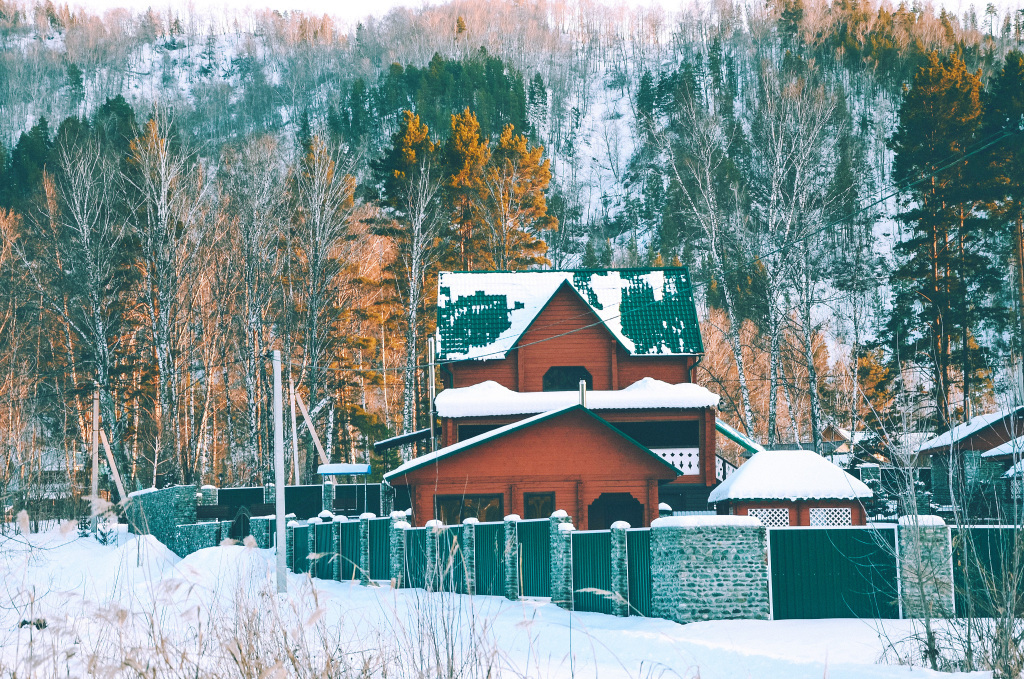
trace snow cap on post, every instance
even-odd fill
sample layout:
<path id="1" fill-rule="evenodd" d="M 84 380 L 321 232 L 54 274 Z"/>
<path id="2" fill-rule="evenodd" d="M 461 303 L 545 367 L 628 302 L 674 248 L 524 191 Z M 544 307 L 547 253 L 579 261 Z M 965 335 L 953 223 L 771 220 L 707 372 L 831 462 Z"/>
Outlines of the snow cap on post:
<path id="1" fill-rule="evenodd" d="M 908 515 L 898 517 L 898 525 L 903 526 L 916 526 L 943 527 L 947 524 L 941 517 L 934 515 Z"/>
<path id="2" fill-rule="evenodd" d="M 610 528 L 613 530 L 627 530 L 631 528 L 630 524 L 625 521 L 616 521 L 611 524 Z"/>
<path id="3" fill-rule="evenodd" d="M 550 518 L 559 519 L 568 518 L 568 514 L 566 510 L 562 509 L 558 509 L 552 513 Z"/>
<path id="4" fill-rule="evenodd" d="M 360 520 L 367 519 L 373 519 L 377 518 L 375 514 L 372 512 L 366 512 L 359 515 Z"/>
<path id="5" fill-rule="evenodd" d="M 520 521 L 522 520 L 520 515 L 516 514 L 509 514 L 504 517 L 504 521 L 508 522 L 511 521 Z"/>
<path id="6" fill-rule="evenodd" d="M 475 517 L 467 517 L 461 522 L 464 524 L 477 524 L 479 523 L 479 519 Z"/>

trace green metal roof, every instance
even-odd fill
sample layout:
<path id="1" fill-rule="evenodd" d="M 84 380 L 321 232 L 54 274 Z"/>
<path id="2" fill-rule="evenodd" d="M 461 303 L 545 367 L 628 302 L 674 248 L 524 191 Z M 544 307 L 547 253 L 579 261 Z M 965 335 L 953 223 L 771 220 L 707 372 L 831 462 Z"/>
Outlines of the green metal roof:
<path id="1" fill-rule="evenodd" d="M 438 360 L 503 359 L 562 285 L 570 286 L 631 355 L 696 355 L 704 352 L 688 268 L 677 267 L 597 270 L 501 272 L 443 272 L 439 278 L 437 340 Z M 591 324 L 591 318 L 580 318 L 580 326 Z"/>
<path id="2" fill-rule="evenodd" d="M 525 429 L 538 423 L 576 411 L 583 412 L 644 452 L 672 471 L 678 476 L 680 472 L 676 467 L 587 408 L 579 404 L 536 415 L 495 429 L 411 460 L 384 475 L 384 479 L 388 481 L 412 471 L 472 448 L 489 441 L 497 439 L 519 430 Z"/>

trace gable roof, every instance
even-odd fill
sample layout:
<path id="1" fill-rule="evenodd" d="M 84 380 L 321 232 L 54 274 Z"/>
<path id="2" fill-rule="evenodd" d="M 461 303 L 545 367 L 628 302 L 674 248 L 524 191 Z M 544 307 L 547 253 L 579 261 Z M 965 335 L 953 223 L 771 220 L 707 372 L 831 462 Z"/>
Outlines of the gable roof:
<path id="1" fill-rule="evenodd" d="M 947 448 L 988 427 L 996 425 L 1003 420 L 1009 417 L 1024 417 L 1024 407 L 1017 407 L 998 411 L 977 416 L 962 424 L 955 426 L 950 430 L 920 444 L 918 450 L 923 452 L 939 448 Z"/>
<path id="2" fill-rule="evenodd" d="M 570 286 L 599 319 L 601 323 L 631 355 L 694 355 L 704 353 L 688 268 L 660 268 L 596 270 L 500 272 L 441 272 L 438 284 L 437 356 L 439 360 L 503 359 L 563 284 Z M 590 319 L 581 319 L 581 325 L 591 324 Z"/>
<path id="3" fill-rule="evenodd" d="M 619 430 L 602 418 L 579 404 L 539 414 L 495 429 L 424 455 L 404 463 L 400 466 L 384 475 L 384 479 L 389 481 L 394 478 L 483 444 L 548 420 L 578 411 L 587 415 L 621 438 L 629 442 L 664 466 L 672 470 L 677 476 L 680 472 L 677 468 L 649 449 Z"/>
<path id="4" fill-rule="evenodd" d="M 807 450 L 769 450 L 756 453 L 710 493 L 708 503 L 714 503 L 729 500 L 785 500 L 832 499 L 853 500 L 872 497 L 873 493 L 864 483 L 818 454 Z"/>
<path id="5" fill-rule="evenodd" d="M 579 391 L 515 392 L 494 381 L 486 381 L 467 387 L 445 389 L 438 394 L 435 400 L 436 413 L 441 417 L 450 418 L 516 415 L 542 413 L 579 404 Z M 587 408 L 598 410 L 671 409 L 717 407 L 720 397 L 702 386 L 692 383 L 670 384 L 650 377 L 646 377 L 621 390 L 587 390 L 586 395 Z"/>

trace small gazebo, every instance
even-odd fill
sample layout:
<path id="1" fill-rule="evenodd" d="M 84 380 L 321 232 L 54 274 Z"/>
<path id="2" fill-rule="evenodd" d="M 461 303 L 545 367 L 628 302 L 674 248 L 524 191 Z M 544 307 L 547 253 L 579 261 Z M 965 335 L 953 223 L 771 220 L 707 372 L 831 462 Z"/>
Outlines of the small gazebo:
<path id="1" fill-rule="evenodd" d="M 766 450 L 755 454 L 712 491 L 707 501 L 723 513 L 757 517 L 766 527 L 801 526 L 838 526 L 865 525 L 866 516 L 862 502 L 874 494 L 865 484 L 820 455 L 808 450 Z"/>

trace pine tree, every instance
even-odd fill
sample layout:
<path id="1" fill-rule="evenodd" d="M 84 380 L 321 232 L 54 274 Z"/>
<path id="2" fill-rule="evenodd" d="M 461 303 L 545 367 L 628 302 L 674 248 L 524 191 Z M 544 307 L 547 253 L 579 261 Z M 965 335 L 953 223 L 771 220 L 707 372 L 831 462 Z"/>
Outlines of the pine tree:
<path id="1" fill-rule="evenodd" d="M 899 126 L 890 143 L 895 153 L 894 180 L 907 188 L 905 198 L 909 208 L 898 217 L 912 229 L 912 237 L 896 246 L 900 263 L 891 278 L 896 294 L 887 330 L 896 355 L 931 365 L 939 423 L 950 426 L 953 407 L 949 398 L 954 369 L 962 374 L 965 410 L 969 411 L 973 377 L 977 377 L 983 364 L 974 339 L 994 313 L 988 296 L 999 283 L 990 254 L 986 249 L 984 225 L 975 218 L 979 189 L 984 181 L 982 164 L 970 159 L 945 168 L 950 161 L 961 157 L 975 140 L 982 117 L 980 74 L 970 73 L 957 54 L 942 59 L 934 52 L 916 75 L 901 107 Z"/>
<path id="2" fill-rule="evenodd" d="M 442 149 L 446 180 L 444 201 L 449 212 L 452 232 L 449 239 L 450 245 L 444 264 L 464 270 L 488 268 L 492 265 L 486 246 L 486 235 L 481 223 L 479 196 L 482 190 L 485 170 L 491 158 L 491 154 L 488 142 L 482 138 L 479 124 L 475 115 L 467 107 L 463 112 L 452 116 L 450 133 Z"/>

